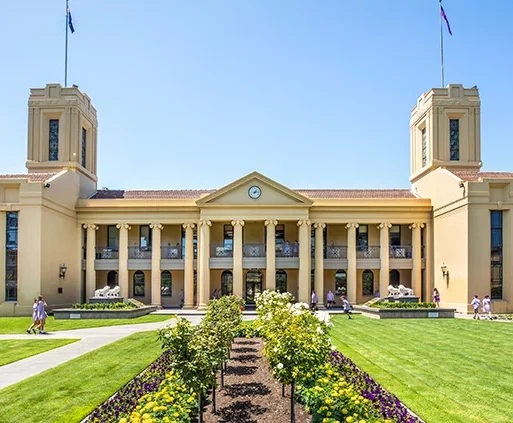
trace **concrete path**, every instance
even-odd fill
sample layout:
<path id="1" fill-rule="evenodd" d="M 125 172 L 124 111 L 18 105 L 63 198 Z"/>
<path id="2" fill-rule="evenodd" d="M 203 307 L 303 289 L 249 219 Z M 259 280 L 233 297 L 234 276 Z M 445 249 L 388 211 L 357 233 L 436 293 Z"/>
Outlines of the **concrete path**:
<path id="1" fill-rule="evenodd" d="M 138 332 L 155 330 L 173 323 L 176 319 L 172 318 L 161 322 L 82 329 L 62 331 L 40 335 L 18 334 L 0 335 L 0 340 L 23 340 L 80 339 L 79 341 L 21 360 L 0 367 L 0 390 L 25 379 L 38 374 L 101 347 Z M 184 316 L 194 324 L 201 322 L 202 315 Z"/>

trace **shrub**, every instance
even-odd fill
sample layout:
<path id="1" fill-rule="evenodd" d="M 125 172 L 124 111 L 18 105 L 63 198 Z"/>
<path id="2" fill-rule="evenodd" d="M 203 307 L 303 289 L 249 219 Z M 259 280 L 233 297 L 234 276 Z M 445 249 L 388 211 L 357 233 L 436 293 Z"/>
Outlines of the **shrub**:
<path id="1" fill-rule="evenodd" d="M 368 305 L 371 307 L 375 308 L 396 309 L 411 309 L 432 308 L 436 308 L 436 304 L 429 302 L 421 302 L 417 303 L 413 302 L 394 302 L 378 301 Z"/>
<path id="2" fill-rule="evenodd" d="M 242 323 L 235 335 L 235 337 L 250 338 L 260 337 L 261 335 L 260 330 L 256 322 L 254 321 L 247 321 Z"/>

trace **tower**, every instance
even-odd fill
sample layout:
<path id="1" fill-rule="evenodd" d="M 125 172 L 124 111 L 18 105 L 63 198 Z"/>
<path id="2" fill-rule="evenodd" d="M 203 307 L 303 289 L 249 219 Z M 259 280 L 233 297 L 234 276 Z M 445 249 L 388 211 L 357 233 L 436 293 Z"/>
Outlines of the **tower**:
<path id="1" fill-rule="evenodd" d="M 75 170 L 95 185 L 97 181 L 97 117 L 96 110 L 91 103 L 91 99 L 76 86 L 64 88 L 59 84 L 47 84 L 45 88 L 31 89 L 28 105 L 29 109 L 28 126 L 28 142 L 26 167 L 30 173 L 41 172 L 58 172 L 65 169 Z"/>
<path id="2" fill-rule="evenodd" d="M 482 167 L 481 156 L 480 131 L 480 101 L 477 87 L 468 89 L 459 84 L 451 84 L 444 88 L 434 88 L 420 97 L 412 111 L 410 122 L 411 164 L 410 181 L 413 183 L 432 170 L 438 167 L 443 167 L 462 170 L 473 170 L 477 171 Z"/>

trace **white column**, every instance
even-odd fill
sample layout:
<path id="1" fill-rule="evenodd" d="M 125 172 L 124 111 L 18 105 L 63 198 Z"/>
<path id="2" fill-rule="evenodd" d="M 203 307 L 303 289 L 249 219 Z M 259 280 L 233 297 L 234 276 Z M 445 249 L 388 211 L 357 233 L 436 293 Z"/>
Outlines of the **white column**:
<path id="1" fill-rule="evenodd" d="M 275 229 L 278 222 L 277 220 L 266 220 L 265 223 L 267 233 L 266 234 L 266 285 L 265 289 L 272 291 L 276 289 L 276 254 Z"/>
<path id="2" fill-rule="evenodd" d="M 298 286 L 299 290 L 298 295 L 298 301 L 308 303 L 310 303 L 310 288 L 311 282 L 310 261 L 311 259 L 310 220 L 300 220 L 297 224 L 299 227 L 299 269 Z"/>
<path id="3" fill-rule="evenodd" d="M 152 249 L 151 272 L 151 304 L 161 307 L 161 268 L 160 264 L 161 260 L 161 230 L 163 229 L 163 225 L 159 223 L 154 223 L 149 225 L 152 230 Z"/>
<path id="4" fill-rule="evenodd" d="M 381 223 L 378 227 L 380 230 L 380 259 L 381 263 L 380 268 L 379 291 L 382 298 L 388 296 L 389 276 L 390 269 L 389 260 L 389 229 L 393 226 L 389 223 Z"/>
<path id="5" fill-rule="evenodd" d="M 242 231 L 244 224 L 244 220 L 233 220 L 231 223 L 234 231 L 233 234 L 233 294 L 242 298 L 243 296 L 243 235 Z"/>
<path id="6" fill-rule="evenodd" d="M 315 232 L 315 280 L 314 285 L 318 298 L 318 307 L 323 309 L 325 296 L 324 289 L 324 229 L 327 224 L 318 222 L 314 224 Z"/>
<path id="7" fill-rule="evenodd" d="M 195 223 L 187 223 L 182 225 L 185 230 L 185 249 L 184 272 L 184 308 L 191 309 L 194 305 L 194 244 L 194 231 Z"/>
<path id="8" fill-rule="evenodd" d="M 94 297 L 94 293 L 96 289 L 96 275 L 95 271 L 96 245 L 96 231 L 100 228 L 94 224 L 84 224 L 83 226 L 87 231 L 86 261 L 86 300 L 90 298 Z"/>
<path id="9" fill-rule="evenodd" d="M 210 228 L 212 225 L 211 221 L 207 220 L 199 220 L 200 246 L 200 251 L 199 249 L 200 257 L 199 273 L 198 294 L 198 310 L 206 310 L 209 301 L 210 287 L 210 270 L 209 266 L 210 256 Z"/>
<path id="10" fill-rule="evenodd" d="M 348 229 L 347 240 L 348 240 L 347 253 L 348 264 L 347 281 L 347 291 L 346 295 L 348 300 L 352 303 L 355 303 L 357 298 L 357 269 L 356 246 L 356 229 L 360 225 L 357 223 L 348 223 L 345 228 Z"/>
<path id="11" fill-rule="evenodd" d="M 425 226 L 424 233 L 425 248 L 424 252 L 425 262 L 425 280 L 424 301 L 432 301 L 432 295 L 434 287 L 434 279 L 433 248 L 433 244 L 432 240 L 433 232 L 433 226 L 432 222 L 428 221 Z"/>
<path id="12" fill-rule="evenodd" d="M 118 268 L 119 272 L 118 279 L 120 290 L 120 296 L 126 299 L 130 298 L 129 291 L 129 283 L 128 260 L 128 231 L 131 229 L 129 225 L 125 223 L 116 225 L 119 230 L 119 263 Z"/>
<path id="13" fill-rule="evenodd" d="M 413 257 L 412 282 L 412 288 L 414 292 L 414 295 L 421 297 L 422 295 L 422 284 L 421 251 L 421 229 L 425 225 L 422 223 L 413 223 L 410 227 L 412 230 L 412 239 L 413 249 L 412 253 Z"/>

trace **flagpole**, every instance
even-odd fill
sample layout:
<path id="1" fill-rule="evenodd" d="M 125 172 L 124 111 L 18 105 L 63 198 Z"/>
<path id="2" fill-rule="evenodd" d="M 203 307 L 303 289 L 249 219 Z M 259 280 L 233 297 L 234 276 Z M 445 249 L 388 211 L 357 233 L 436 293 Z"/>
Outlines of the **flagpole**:
<path id="1" fill-rule="evenodd" d="M 65 87 L 67 87 L 67 77 L 68 57 L 68 37 L 69 17 L 69 11 L 68 13 L 69 7 L 68 0 L 66 0 L 66 25 L 65 46 Z"/>
<path id="2" fill-rule="evenodd" d="M 443 21 L 442 15 L 441 4 L 441 0 L 439 0 L 439 6 L 440 26 L 440 49 L 441 69 L 441 87 L 443 88 L 445 87 L 444 82 L 444 63 L 443 42 L 443 24 L 442 19 Z"/>

